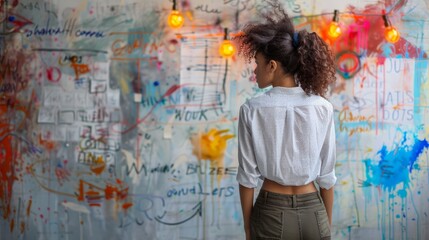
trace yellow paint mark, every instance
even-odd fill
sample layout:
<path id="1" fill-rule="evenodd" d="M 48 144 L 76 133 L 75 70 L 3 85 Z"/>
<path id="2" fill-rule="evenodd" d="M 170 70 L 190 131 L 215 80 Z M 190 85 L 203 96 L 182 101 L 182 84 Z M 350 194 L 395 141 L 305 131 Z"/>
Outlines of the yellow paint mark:
<path id="1" fill-rule="evenodd" d="M 193 21 L 194 19 L 193 12 L 188 10 L 188 11 L 185 12 L 186 15 L 190 21 Z"/>
<path id="2" fill-rule="evenodd" d="M 392 107 L 394 108 L 392 109 L 396 110 L 400 110 L 402 107 L 402 105 L 400 104 L 398 104 Z"/>
<path id="3" fill-rule="evenodd" d="M 216 161 L 220 158 L 223 158 L 226 147 L 227 146 L 226 141 L 235 136 L 230 134 L 224 135 L 221 134 L 228 132 L 230 130 L 222 130 L 212 129 L 206 133 L 201 133 L 191 138 L 192 143 L 194 148 L 193 153 L 199 160 L 203 160 Z"/>
<path id="4" fill-rule="evenodd" d="M 128 94 L 130 92 L 128 84 L 126 80 L 122 78 L 121 78 L 119 82 L 120 88 L 121 89 L 123 94 Z"/>
<path id="5" fill-rule="evenodd" d="M 191 142 L 193 146 L 193 154 L 200 160 L 205 160 L 210 161 L 210 168 L 216 167 L 218 169 L 224 167 L 224 155 L 227 145 L 227 140 L 236 136 L 232 134 L 226 134 L 229 130 L 210 129 L 207 133 L 200 133 L 195 135 L 191 138 Z M 218 184 L 220 181 L 223 175 L 218 175 Z"/>

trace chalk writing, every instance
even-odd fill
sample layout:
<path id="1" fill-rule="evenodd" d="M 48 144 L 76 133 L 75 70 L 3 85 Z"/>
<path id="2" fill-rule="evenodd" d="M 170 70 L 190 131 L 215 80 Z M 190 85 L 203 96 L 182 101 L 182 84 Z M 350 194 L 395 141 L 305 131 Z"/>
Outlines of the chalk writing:
<path id="1" fill-rule="evenodd" d="M 345 109 L 340 112 L 339 117 L 340 126 L 339 127 L 340 131 L 344 131 L 349 133 L 349 137 L 356 133 L 359 133 L 368 132 L 372 129 L 371 127 L 371 123 L 375 120 L 375 116 L 369 116 L 355 115 L 350 111 L 347 109 Z"/>
<path id="2" fill-rule="evenodd" d="M 197 6 L 196 5 L 195 10 L 207 13 L 213 13 L 218 14 L 222 12 L 218 9 L 214 8 L 210 8 L 208 5 L 208 4 L 202 4 Z"/>
<path id="3" fill-rule="evenodd" d="M 149 166 L 146 164 L 141 164 L 140 168 L 137 167 L 135 162 L 134 162 L 130 165 L 132 166 L 127 166 L 126 173 L 128 175 L 129 175 L 133 172 L 137 173 L 135 174 L 141 174 L 141 172 L 144 176 L 148 176 L 148 174 L 152 174 L 159 173 L 163 174 L 168 173 L 172 173 L 173 171 L 174 164 L 159 164 L 155 166 Z"/>
<path id="4" fill-rule="evenodd" d="M 229 197 L 233 196 L 235 190 L 234 186 L 230 186 L 217 188 L 216 187 L 209 191 L 205 190 L 201 184 L 201 183 L 196 184 L 198 185 L 194 185 L 190 187 L 183 187 L 171 188 L 167 193 L 167 197 L 169 198 L 174 197 L 178 197 L 190 195 L 203 195 L 210 196 L 225 197 Z"/>
<path id="5" fill-rule="evenodd" d="M 207 168 L 209 169 L 204 169 L 204 167 L 198 164 L 188 164 L 187 167 L 186 171 L 186 175 L 198 174 L 205 175 L 228 175 L 235 176 L 237 173 L 237 167 L 217 167 L 215 166 Z"/>
<path id="6" fill-rule="evenodd" d="M 39 36 L 56 36 L 60 35 L 80 37 L 91 38 L 104 38 L 106 34 L 102 31 L 85 30 L 76 28 L 76 19 L 67 19 L 63 26 L 57 27 L 48 27 L 50 26 L 41 27 L 37 24 L 31 29 L 25 29 L 25 36 L 29 38 Z"/>

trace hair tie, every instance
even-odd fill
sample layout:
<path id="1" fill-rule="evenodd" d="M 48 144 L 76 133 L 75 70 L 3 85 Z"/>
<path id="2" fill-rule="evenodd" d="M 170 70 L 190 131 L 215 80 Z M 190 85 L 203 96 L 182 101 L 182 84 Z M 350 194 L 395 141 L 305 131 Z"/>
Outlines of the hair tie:
<path id="1" fill-rule="evenodd" d="M 299 45 L 299 37 L 298 32 L 294 32 L 293 36 L 293 40 L 292 44 L 294 48 L 297 48 Z"/>

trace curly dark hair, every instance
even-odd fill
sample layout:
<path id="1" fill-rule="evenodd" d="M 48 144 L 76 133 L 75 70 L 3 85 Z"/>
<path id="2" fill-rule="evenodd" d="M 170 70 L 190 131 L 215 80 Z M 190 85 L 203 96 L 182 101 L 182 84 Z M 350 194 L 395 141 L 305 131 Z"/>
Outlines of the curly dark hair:
<path id="1" fill-rule="evenodd" d="M 239 43 L 239 54 L 245 57 L 249 62 L 255 57 L 256 53 L 261 53 L 269 60 L 279 61 L 285 73 L 294 75 L 300 85 L 307 94 L 315 94 L 324 97 L 328 89 L 329 85 L 335 81 L 335 68 L 332 53 L 328 45 L 315 33 L 308 33 L 305 29 L 296 33 L 292 22 L 280 3 L 276 0 L 269 2 L 271 10 L 262 15 L 267 21 L 266 23 L 248 24 L 243 28 L 242 33 L 234 38 Z"/>

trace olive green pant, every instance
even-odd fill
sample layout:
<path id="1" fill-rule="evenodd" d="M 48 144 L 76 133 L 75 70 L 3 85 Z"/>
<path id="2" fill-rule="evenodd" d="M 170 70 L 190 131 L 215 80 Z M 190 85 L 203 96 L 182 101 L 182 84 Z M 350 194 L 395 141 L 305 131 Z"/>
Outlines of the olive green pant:
<path id="1" fill-rule="evenodd" d="M 282 194 L 269 192 L 261 190 L 256 200 L 251 216 L 250 224 L 251 228 L 251 235 L 252 239 L 276 239 L 299 240 L 328 239 L 331 237 L 329 222 L 326 210 L 319 192 L 295 195 Z"/>

